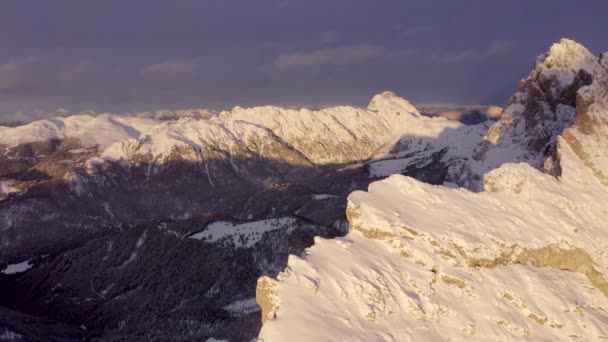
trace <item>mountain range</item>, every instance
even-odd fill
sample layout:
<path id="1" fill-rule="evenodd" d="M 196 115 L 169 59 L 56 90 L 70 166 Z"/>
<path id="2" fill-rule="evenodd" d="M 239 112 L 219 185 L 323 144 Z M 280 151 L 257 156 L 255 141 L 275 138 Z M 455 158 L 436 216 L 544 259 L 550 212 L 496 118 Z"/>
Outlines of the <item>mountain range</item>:
<path id="1" fill-rule="evenodd" d="M 608 338 L 602 323 L 608 319 L 606 271 L 608 251 L 606 232 L 608 193 L 608 60 L 565 38 L 537 59 L 536 66 L 506 105 L 499 120 L 452 120 L 420 110 L 390 91 L 375 95 L 366 108 L 342 106 L 317 110 L 272 107 L 238 108 L 214 114 L 178 115 L 83 115 L 51 118 L 0 129 L 0 332 L 7 340 L 136 340 L 149 341 L 218 339 L 250 341 L 315 340 L 374 340 L 393 341 L 452 338 L 456 340 L 519 339 Z"/>

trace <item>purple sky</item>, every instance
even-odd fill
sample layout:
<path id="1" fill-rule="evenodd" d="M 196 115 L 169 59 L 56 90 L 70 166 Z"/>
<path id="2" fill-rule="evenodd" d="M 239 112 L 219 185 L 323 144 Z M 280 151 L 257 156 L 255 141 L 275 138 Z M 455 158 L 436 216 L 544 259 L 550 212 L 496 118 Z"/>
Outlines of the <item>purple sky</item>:
<path id="1" fill-rule="evenodd" d="M 52 111 L 61 107 L 71 110 L 128 111 L 168 108 L 221 108 L 265 104 L 321 106 L 335 104 L 365 104 L 373 94 L 385 90 L 392 90 L 416 103 L 503 104 L 517 87 L 517 82 L 530 71 L 537 56 L 561 37 L 573 38 L 597 53 L 608 50 L 607 0 L 554 0 L 550 1 L 508 0 L 409 1 L 405 0 L 115 0 L 92 1 L 72 0 L 3 0 L 0 6 L 0 121 L 15 112 Z"/>

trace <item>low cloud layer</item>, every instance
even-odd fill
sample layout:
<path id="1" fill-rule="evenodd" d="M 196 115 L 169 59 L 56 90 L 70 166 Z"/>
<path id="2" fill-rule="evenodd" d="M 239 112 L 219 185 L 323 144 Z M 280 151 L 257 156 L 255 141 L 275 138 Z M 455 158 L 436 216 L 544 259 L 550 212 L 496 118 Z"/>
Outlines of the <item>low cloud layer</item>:
<path id="1" fill-rule="evenodd" d="M 199 66 L 199 61 L 195 59 L 179 59 L 175 60 L 170 60 L 159 63 L 146 66 L 141 69 L 141 75 L 148 80 L 158 81 L 182 79 L 189 78 L 195 76 Z"/>
<path id="2" fill-rule="evenodd" d="M 304 52 L 285 53 L 278 56 L 275 61 L 275 65 L 279 70 L 283 70 L 303 68 L 312 68 L 324 66 L 337 66 L 362 64 L 373 60 L 383 56 L 384 52 L 383 48 L 367 44 L 361 44 L 359 45 L 322 49 Z"/>
<path id="3" fill-rule="evenodd" d="M 274 66 L 279 70 L 318 68 L 330 66 L 351 66 L 368 63 L 379 63 L 413 61 L 440 64 L 459 64 L 484 61 L 495 58 L 503 57 L 516 46 L 515 42 L 503 40 L 494 40 L 489 42 L 487 47 L 482 49 L 469 49 L 450 51 L 442 51 L 432 48 L 387 48 L 370 44 L 362 44 L 332 48 L 316 49 L 316 50 L 285 53 L 280 54 L 275 60 Z"/>
<path id="4" fill-rule="evenodd" d="M 505 40 L 494 40 L 489 43 L 487 48 L 480 50 L 469 49 L 467 50 L 457 51 L 450 53 L 441 54 L 434 56 L 437 62 L 445 64 L 455 64 L 462 63 L 477 62 L 499 57 L 504 57 L 516 46 L 516 42 Z"/>

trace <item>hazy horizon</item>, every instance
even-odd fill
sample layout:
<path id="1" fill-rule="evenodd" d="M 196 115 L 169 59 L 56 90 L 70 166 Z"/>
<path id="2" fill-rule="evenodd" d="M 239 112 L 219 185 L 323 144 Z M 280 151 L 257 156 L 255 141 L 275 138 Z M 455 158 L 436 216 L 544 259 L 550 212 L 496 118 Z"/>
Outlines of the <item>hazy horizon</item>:
<path id="1" fill-rule="evenodd" d="M 202 2 L 192 0 L 170 3 L 159 0 L 122 2 L 84 3 L 74 0 L 59 0 L 35 5 L 30 1 L 7 1 L 0 16 L 0 121 L 9 121 L 17 115 L 33 117 L 64 108 L 71 112 L 90 110 L 98 112 L 130 112 L 195 108 L 227 109 L 237 106 L 275 105 L 289 107 L 323 107 L 335 105 L 365 106 L 374 94 L 390 89 L 415 104 L 434 105 L 503 105 L 516 90 L 519 80 L 528 74 L 537 56 L 562 37 L 576 39 L 597 54 L 607 48 L 600 23 L 608 3 L 590 0 L 581 1 L 573 12 L 569 2 L 538 3 L 519 0 L 500 4 L 477 0 L 460 1 L 456 3 L 397 1 L 378 2 L 366 0 L 325 2 L 286 0 L 265 0 L 254 3 L 212 0 Z"/>

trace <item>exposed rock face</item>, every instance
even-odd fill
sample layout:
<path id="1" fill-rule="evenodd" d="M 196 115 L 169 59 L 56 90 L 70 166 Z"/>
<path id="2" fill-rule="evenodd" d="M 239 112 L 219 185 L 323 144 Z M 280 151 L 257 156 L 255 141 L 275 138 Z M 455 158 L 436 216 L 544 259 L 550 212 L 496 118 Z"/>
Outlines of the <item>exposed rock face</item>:
<path id="1" fill-rule="evenodd" d="M 256 290 L 256 300 L 261 309 L 262 322 L 276 318 L 276 313 L 279 308 L 277 301 L 278 295 L 277 291 L 278 285 L 277 281 L 271 278 L 267 277 L 262 277 L 258 279 Z"/>
<path id="2" fill-rule="evenodd" d="M 452 120 L 456 120 L 465 124 L 472 125 L 478 124 L 488 120 L 499 120 L 504 108 L 495 106 L 479 105 L 469 105 L 465 106 L 451 105 L 418 105 L 418 108 L 421 114 L 430 117 L 443 117 Z"/>
<path id="3" fill-rule="evenodd" d="M 574 126 L 567 129 L 563 132 L 563 138 L 570 146 L 584 163 L 588 167 L 593 170 L 594 174 L 604 185 L 608 185 L 608 145 L 606 145 L 606 140 L 601 138 L 608 134 L 608 118 L 606 115 L 606 108 L 608 108 L 608 59 L 604 57 L 600 56 L 600 65 L 595 75 L 594 83 L 589 86 L 583 88 L 578 92 L 577 101 L 577 112 Z"/>
<path id="4" fill-rule="evenodd" d="M 462 172 L 450 176 L 470 177 L 470 170 L 478 171 L 478 185 L 469 183 L 478 193 L 456 188 L 432 186 L 408 177 L 396 175 L 370 185 L 367 192 L 356 191 L 349 196 L 347 214 L 350 230 L 346 236 L 332 240 L 316 239 L 315 245 L 299 258 L 290 259 L 284 275 L 278 282 L 276 319 L 265 322 L 259 337 L 267 342 L 287 339 L 297 341 L 319 340 L 330 335 L 337 340 L 362 340 L 408 341 L 453 339 L 478 341 L 519 339 L 554 340 L 576 339 L 593 340 L 608 339 L 605 322 L 608 318 L 608 210 L 607 156 L 608 150 L 608 109 L 606 60 L 595 57 L 575 42 L 563 40 L 540 58 L 536 69 L 522 85 L 500 120 L 490 131 L 476 152 L 476 161 L 462 166 Z"/>
<path id="5" fill-rule="evenodd" d="M 475 190 L 481 190 L 481 181 L 483 174 L 507 162 L 526 162 L 534 167 L 554 175 L 559 175 L 560 171 L 556 157 L 556 139 L 563 131 L 586 115 L 579 113 L 586 111 L 588 101 L 594 102 L 598 100 L 598 96 L 583 96 L 587 89 L 600 87 L 606 74 L 606 69 L 600 65 L 600 59 L 580 44 L 566 38 L 553 45 L 548 52 L 538 57 L 536 67 L 526 79 L 521 82 L 518 92 L 511 98 L 500 119 L 488 132 L 482 144 L 475 150 L 474 158 L 480 163 L 471 165 L 472 170 L 459 175 L 460 179 L 452 180 Z M 586 102 L 581 96 L 587 98 Z"/>

